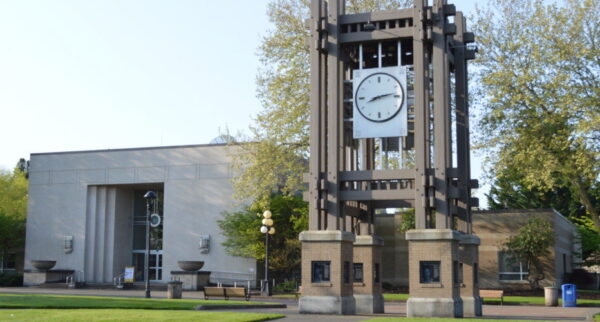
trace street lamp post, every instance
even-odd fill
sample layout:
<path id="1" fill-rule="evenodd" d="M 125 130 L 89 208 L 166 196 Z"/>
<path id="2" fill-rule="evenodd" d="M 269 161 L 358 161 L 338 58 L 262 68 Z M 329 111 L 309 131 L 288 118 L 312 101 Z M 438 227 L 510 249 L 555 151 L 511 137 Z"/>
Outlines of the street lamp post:
<path id="1" fill-rule="evenodd" d="M 146 252 L 144 262 L 144 269 L 145 291 L 145 298 L 151 298 L 151 293 L 149 279 L 149 268 L 150 246 L 150 222 L 151 210 L 156 198 L 156 193 L 153 191 L 149 191 L 143 196 L 146 200 L 146 236 L 145 240 Z"/>
<path id="2" fill-rule="evenodd" d="M 265 280 L 263 284 L 262 295 L 265 296 L 271 296 L 272 292 L 269 285 L 268 272 L 268 247 L 269 235 L 273 235 L 275 232 L 275 228 L 273 227 L 274 223 L 272 219 L 271 220 L 272 215 L 270 211 L 266 210 L 263 214 L 262 225 L 260 229 L 261 233 L 265 234 Z"/>

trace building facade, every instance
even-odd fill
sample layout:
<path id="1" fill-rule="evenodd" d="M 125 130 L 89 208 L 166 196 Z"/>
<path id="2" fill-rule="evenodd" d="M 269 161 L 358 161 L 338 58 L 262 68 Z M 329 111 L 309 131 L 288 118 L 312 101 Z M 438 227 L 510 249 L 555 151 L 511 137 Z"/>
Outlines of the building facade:
<path id="1" fill-rule="evenodd" d="M 55 270 L 74 270 L 78 280 L 94 283 L 112 283 L 114 278 L 122 274 L 126 266 L 136 266 L 135 280 L 143 280 L 146 204 L 143 196 L 147 190 L 157 191 L 157 209 L 150 209 L 161 216 L 161 225 L 151 230 L 149 268 L 149 278 L 160 283 L 171 280 L 171 271 L 178 271 L 177 260 L 200 260 L 206 262 L 202 270 L 211 271 L 211 282 L 223 282 L 256 280 L 256 263 L 254 259 L 230 256 L 221 245 L 223 241 L 217 221 L 222 218 L 222 212 L 235 210 L 230 180 L 233 174 L 229 163 L 232 147 L 222 144 L 202 145 L 31 154 L 29 198 L 25 255 L 25 271 L 32 269 L 31 260 L 56 260 Z"/>
<path id="2" fill-rule="evenodd" d="M 521 263 L 508 260 L 501 247 L 508 237 L 516 234 L 522 226 L 526 224 L 531 216 L 538 216 L 546 219 L 553 224 L 555 244 L 550 250 L 550 255 L 545 262 L 546 279 L 540 283 L 544 286 L 550 285 L 554 282 L 561 284 L 565 273 L 570 273 L 581 261 L 581 252 L 576 226 L 554 209 L 521 209 L 514 210 L 478 211 L 474 212 L 472 221 L 474 233 L 480 237 L 481 243 L 479 250 L 479 281 L 481 289 L 526 289 L 530 287 L 527 281 L 528 269 Z M 376 216 L 376 234 L 384 238 L 383 257 L 383 280 L 387 285 L 404 288 L 408 286 L 408 245 L 403 233 L 398 232 L 401 222 L 401 216 L 392 214 Z"/>

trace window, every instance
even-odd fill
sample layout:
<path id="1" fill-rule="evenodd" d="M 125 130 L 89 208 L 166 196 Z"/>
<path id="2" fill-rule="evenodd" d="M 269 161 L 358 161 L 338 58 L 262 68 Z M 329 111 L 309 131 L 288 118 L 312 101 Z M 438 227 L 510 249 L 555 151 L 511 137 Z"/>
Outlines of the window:
<path id="1" fill-rule="evenodd" d="M 526 281 L 528 276 L 528 270 L 525 264 L 510 254 L 502 251 L 498 252 L 499 276 L 499 280 L 504 281 Z"/>
<path id="2" fill-rule="evenodd" d="M 12 253 L 8 254 L 4 253 L 4 254 L 0 253 L 0 272 L 9 271 L 14 271 L 16 268 L 16 254 Z"/>
<path id="3" fill-rule="evenodd" d="M 363 282 L 363 263 L 354 263 L 353 267 L 354 279 L 353 277 L 354 282 Z"/>
<path id="4" fill-rule="evenodd" d="M 344 283 L 350 283 L 350 262 L 346 261 L 344 262 L 343 273 Z"/>
<path id="5" fill-rule="evenodd" d="M 420 261 L 420 283 L 426 284 L 431 283 L 440 283 L 440 261 Z"/>
<path id="6" fill-rule="evenodd" d="M 325 282 L 329 282 L 330 280 L 330 261 L 313 261 L 312 264 L 312 272 L 311 281 L 314 283 Z"/>
<path id="7" fill-rule="evenodd" d="M 463 263 L 457 262 L 459 261 L 455 261 L 453 262 L 454 266 L 454 276 L 453 274 L 454 283 L 459 284 L 463 282 Z"/>
<path id="8" fill-rule="evenodd" d="M 375 283 L 379 283 L 380 281 L 380 265 L 379 263 L 375 263 L 374 268 L 374 279 Z"/>

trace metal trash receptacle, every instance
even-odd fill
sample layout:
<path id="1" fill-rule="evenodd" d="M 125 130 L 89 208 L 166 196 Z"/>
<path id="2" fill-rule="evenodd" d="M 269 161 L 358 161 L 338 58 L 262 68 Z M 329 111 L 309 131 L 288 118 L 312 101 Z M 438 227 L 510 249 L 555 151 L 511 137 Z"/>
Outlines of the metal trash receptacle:
<path id="1" fill-rule="evenodd" d="M 564 284 L 561 286 L 563 307 L 576 307 L 576 300 L 577 296 L 576 289 L 576 285 L 572 284 Z"/>

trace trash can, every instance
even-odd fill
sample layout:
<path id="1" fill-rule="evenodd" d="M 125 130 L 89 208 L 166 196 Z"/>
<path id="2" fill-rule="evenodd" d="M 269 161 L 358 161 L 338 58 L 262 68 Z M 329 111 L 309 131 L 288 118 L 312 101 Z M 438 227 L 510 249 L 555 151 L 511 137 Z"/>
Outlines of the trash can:
<path id="1" fill-rule="evenodd" d="M 168 299 L 181 299 L 182 297 L 182 286 L 183 282 L 179 281 L 169 281 L 168 284 Z"/>
<path id="2" fill-rule="evenodd" d="M 564 284 L 561 286 L 562 294 L 563 307 L 576 307 L 576 285 L 572 284 Z"/>
<path id="3" fill-rule="evenodd" d="M 556 287 L 546 287 L 544 288 L 545 298 L 545 306 L 558 306 L 558 288 Z"/>

